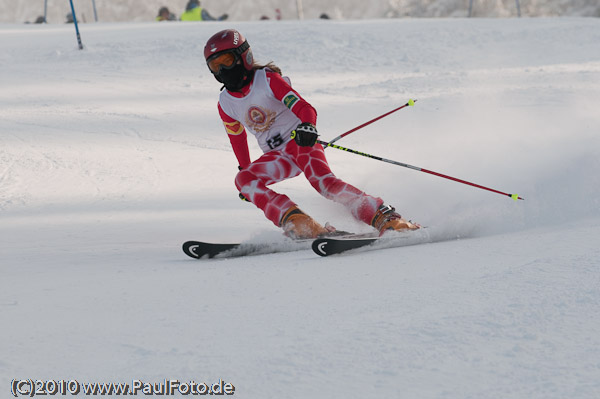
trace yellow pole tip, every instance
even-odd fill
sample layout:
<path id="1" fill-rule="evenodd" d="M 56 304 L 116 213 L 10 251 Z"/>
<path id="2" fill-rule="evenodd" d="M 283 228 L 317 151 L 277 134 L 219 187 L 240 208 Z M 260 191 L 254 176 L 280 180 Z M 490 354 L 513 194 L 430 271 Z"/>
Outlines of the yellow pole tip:
<path id="1" fill-rule="evenodd" d="M 409 99 L 408 104 L 410 106 L 414 106 L 415 102 L 413 101 L 415 100 Z"/>
<path id="2" fill-rule="evenodd" d="M 511 197 L 513 200 L 517 201 L 519 197 L 518 194 L 512 194 Z"/>

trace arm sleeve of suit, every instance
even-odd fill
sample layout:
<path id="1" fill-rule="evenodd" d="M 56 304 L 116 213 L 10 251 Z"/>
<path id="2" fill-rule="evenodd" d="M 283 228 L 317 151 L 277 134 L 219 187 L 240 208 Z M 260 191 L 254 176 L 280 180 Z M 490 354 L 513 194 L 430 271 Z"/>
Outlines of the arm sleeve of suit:
<path id="1" fill-rule="evenodd" d="M 243 125 L 238 121 L 226 114 L 219 104 L 218 106 L 219 114 L 222 120 L 229 138 L 231 145 L 240 167 L 245 168 L 251 164 L 247 139 L 247 134 Z"/>
<path id="2" fill-rule="evenodd" d="M 267 73 L 267 77 L 271 89 L 275 97 L 285 105 L 303 122 L 308 122 L 316 125 L 317 114 L 316 110 L 293 89 L 288 81 L 276 72 L 268 71 Z"/>

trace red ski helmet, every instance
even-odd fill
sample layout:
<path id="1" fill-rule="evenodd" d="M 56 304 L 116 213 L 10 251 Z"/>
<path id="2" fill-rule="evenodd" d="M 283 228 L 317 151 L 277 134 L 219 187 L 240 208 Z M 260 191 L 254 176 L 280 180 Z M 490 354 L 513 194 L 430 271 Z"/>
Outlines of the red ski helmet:
<path id="1" fill-rule="evenodd" d="M 204 48 L 204 55 L 208 66 L 211 59 L 215 58 L 219 55 L 228 52 L 234 53 L 236 60 L 241 59 L 246 70 L 252 70 L 253 60 L 252 52 L 248 43 L 244 36 L 236 30 L 232 29 L 227 29 L 216 33 L 208 40 Z"/>

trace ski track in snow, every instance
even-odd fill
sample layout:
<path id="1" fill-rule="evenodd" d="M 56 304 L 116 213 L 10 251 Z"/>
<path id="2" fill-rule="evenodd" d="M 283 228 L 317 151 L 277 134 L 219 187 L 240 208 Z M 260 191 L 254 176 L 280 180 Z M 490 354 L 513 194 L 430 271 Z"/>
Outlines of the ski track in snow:
<path id="1" fill-rule="evenodd" d="M 235 397 L 264 398 L 396 397 L 401 398 L 596 398 L 600 396 L 600 113 L 600 24 L 592 18 L 482 20 L 453 19 L 214 23 L 206 24 L 89 24 L 81 27 L 85 51 L 78 51 L 72 27 L 0 25 L 0 316 L 0 392 L 7 394 L 12 378 L 75 379 L 84 382 L 179 379 L 212 382 L 221 378 L 236 385 Z M 415 97 L 418 103 L 342 139 L 340 145 L 418 166 L 523 196 L 522 202 L 432 176 L 331 149 L 325 150 L 335 174 L 397 207 L 404 216 L 426 226 L 427 243 L 321 258 L 307 250 L 246 258 L 193 261 L 180 252 L 185 240 L 283 242 L 280 232 L 250 204 L 239 201 L 233 182 L 237 165 L 215 109 L 219 86 L 203 65 L 202 48 L 208 36 L 225 27 L 236 27 L 247 36 L 259 61 L 274 60 L 319 113 L 319 132 L 327 140 Z M 317 219 L 347 231 L 370 232 L 336 204 L 321 199 L 301 177 L 275 185 Z M 253 159 L 260 153 L 255 143 L 250 143 Z"/>

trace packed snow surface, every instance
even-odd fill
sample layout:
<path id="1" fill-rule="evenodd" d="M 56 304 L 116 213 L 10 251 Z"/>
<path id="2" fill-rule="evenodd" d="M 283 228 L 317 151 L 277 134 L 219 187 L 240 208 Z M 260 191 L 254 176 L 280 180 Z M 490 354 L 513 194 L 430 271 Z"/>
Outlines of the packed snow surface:
<path id="1" fill-rule="evenodd" d="M 234 385 L 237 398 L 600 398 L 600 22 L 596 19 L 469 19 L 456 18 L 281 22 L 88 24 L 80 26 L 84 50 L 78 50 L 73 25 L 0 25 L 0 396 L 9 397 L 12 379 L 158 383 L 166 379 L 212 383 L 221 379 Z M 325 150 L 333 170 L 340 177 L 395 206 L 403 216 L 427 226 L 428 241 L 422 244 L 321 258 L 309 250 L 225 260 L 193 260 L 183 255 L 180 244 L 189 239 L 222 242 L 249 240 L 283 243 L 280 232 L 251 204 L 239 201 L 233 181 L 238 167 L 215 107 L 220 86 L 206 69 L 202 54 L 204 43 L 216 30 L 235 27 L 247 37 L 259 62 L 275 61 L 317 111 L 320 136 L 326 140 L 416 98 L 417 103 L 341 139 L 340 145 L 460 178 L 525 198 L 521 201 L 437 177 L 333 149 Z M 346 230 L 368 233 L 371 228 L 354 221 L 344 208 L 319 196 L 301 176 L 272 187 L 287 194 L 316 219 Z M 256 143 L 250 142 L 252 158 L 260 156 Z"/>

